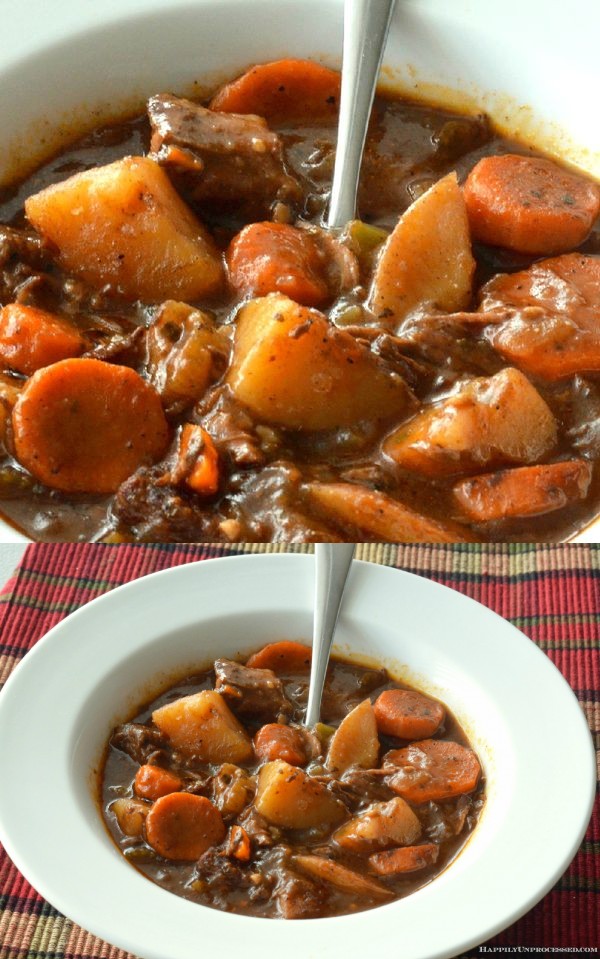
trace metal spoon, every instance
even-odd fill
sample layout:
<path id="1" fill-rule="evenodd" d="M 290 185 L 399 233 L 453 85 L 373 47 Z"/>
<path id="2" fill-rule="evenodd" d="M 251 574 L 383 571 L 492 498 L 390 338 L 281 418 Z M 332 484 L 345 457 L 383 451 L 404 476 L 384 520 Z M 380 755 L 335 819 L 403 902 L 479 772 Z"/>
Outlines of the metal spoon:
<path id="1" fill-rule="evenodd" d="M 357 192 L 362 158 L 370 114 L 395 0 L 345 0 L 342 79 L 338 137 L 331 196 L 327 224 L 329 228 L 340 228 L 355 217 Z"/>
<path id="2" fill-rule="evenodd" d="M 308 727 L 313 727 L 319 720 L 322 695 L 326 672 L 343 593 L 355 549 L 355 544 L 315 544 L 315 565 L 316 569 L 315 584 L 312 661 L 307 709 L 304 724 Z"/>

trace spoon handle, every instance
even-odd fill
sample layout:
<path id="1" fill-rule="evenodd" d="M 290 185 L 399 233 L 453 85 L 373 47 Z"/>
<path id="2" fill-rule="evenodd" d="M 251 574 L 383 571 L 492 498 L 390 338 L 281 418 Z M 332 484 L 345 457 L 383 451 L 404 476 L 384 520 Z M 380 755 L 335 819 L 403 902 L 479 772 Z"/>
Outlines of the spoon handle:
<path id="1" fill-rule="evenodd" d="M 344 12 L 343 64 L 338 137 L 333 180 L 327 225 L 331 228 L 340 228 L 355 217 L 357 192 L 363 151 L 371 109 L 395 0 L 345 0 Z"/>
<path id="2" fill-rule="evenodd" d="M 343 593 L 355 549 L 355 544 L 315 544 L 315 563 L 316 569 L 312 662 L 305 725 L 312 728 L 319 720 L 321 701 L 327 666 Z"/>

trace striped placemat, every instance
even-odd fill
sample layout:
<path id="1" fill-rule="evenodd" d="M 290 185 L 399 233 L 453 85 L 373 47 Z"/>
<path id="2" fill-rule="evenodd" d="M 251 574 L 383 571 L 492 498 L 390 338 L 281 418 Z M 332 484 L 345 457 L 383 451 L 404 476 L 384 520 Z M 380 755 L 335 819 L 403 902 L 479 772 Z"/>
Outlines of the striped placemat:
<path id="1" fill-rule="evenodd" d="M 600 746 L 600 545 L 441 545 L 359 544 L 356 557 L 419 573 L 475 598 L 515 624 L 536 642 L 560 669 L 578 697 L 597 742 Z M 311 551 L 312 546 L 254 545 L 141 545 L 45 544 L 30 547 L 0 598 L 0 686 L 17 663 L 45 632 L 76 608 L 112 588 L 152 572 L 193 561 L 252 552 Z M 520 921 L 471 953 L 469 957 L 520 952 L 558 955 L 597 954 L 600 943 L 600 805 L 597 801 L 590 826 L 576 859 L 550 893 Z M 0 959 L 129 959 L 129 955 L 86 933 L 44 901 L 18 872 L 0 846 Z M 401 959 L 401 943 L 392 953 Z"/>

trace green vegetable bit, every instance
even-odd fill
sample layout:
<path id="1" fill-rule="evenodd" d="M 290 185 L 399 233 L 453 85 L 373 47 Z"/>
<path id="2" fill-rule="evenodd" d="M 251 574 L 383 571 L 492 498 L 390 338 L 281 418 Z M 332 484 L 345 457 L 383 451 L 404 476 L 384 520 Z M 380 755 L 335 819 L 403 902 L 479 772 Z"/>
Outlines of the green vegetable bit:
<path id="1" fill-rule="evenodd" d="M 317 736 L 322 743 L 327 743 L 332 736 L 335 732 L 335 727 L 320 722 L 315 725 L 314 731 Z"/>
<path id="2" fill-rule="evenodd" d="M 357 256 L 362 271 L 367 272 L 371 271 L 375 257 L 381 246 L 388 238 L 388 232 L 385 230 L 357 219 L 349 222 L 345 228 L 341 236 L 342 241 L 347 243 Z"/>

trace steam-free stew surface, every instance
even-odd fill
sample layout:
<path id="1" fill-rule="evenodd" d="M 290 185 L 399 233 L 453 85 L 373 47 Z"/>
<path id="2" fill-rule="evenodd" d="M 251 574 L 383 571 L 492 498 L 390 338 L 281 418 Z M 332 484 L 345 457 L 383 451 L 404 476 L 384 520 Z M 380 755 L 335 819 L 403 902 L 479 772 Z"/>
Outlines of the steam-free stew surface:
<path id="1" fill-rule="evenodd" d="M 266 647 L 244 665 L 217 659 L 212 670 L 186 679 L 143 709 L 132 721 L 113 730 L 103 775 L 102 808 L 109 831 L 129 862 L 157 884 L 192 901 L 223 910 L 273 918 L 311 918 L 362 911 L 404 897 L 433 879 L 451 862 L 474 829 L 484 801 L 484 785 L 479 763 L 457 722 L 439 702 L 391 680 L 385 671 L 334 660 L 330 665 L 323 703 L 323 723 L 310 732 L 301 725 L 307 698 L 309 649 L 286 641 Z"/>
<path id="2" fill-rule="evenodd" d="M 1 513 L 37 540 L 103 538 L 149 541 L 562 540 L 587 524 L 599 510 L 600 284 L 597 186 L 545 160 L 531 168 L 532 151 L 500 139 L 483 117 L 463 117 L 394 99 L 377 98 L 368 138 L 356 222 L 339 237 L 320 228 L 333 172 L 338 75 L 285 61 L 220 91 L 208 111 L 166 94 L 150 99 L 149 115 L 95 130 L 0 198 L 0 393 L 5 456 L 0 467 Z"/>

